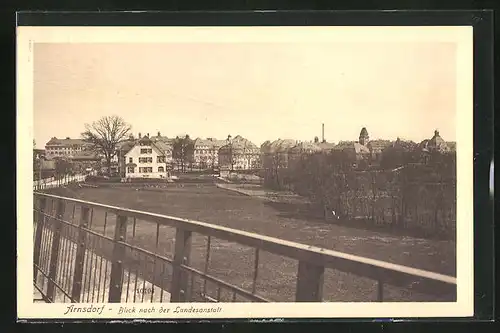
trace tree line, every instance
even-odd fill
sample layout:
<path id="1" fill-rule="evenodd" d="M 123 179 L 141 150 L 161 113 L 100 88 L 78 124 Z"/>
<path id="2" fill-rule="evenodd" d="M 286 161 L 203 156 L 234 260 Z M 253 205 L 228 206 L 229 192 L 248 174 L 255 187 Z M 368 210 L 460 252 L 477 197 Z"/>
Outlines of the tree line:
<path id="1" fill-rule="evenodd" d="M 454 236 L 456 213 L 456 156 L 454 152 L 448 153 L 430 152 L 424 162 L 420 153 L 414 151 L 404 152 L 388 150 L 376 167 L 368 163 L 362 168 L 353 164 L 351 159 L 341 151 L 329 153 L 320 152 L 285 157 L 289 160 L 284 164 L 284 155 L 275 154 L 268 157 L 264 169 L 264 185 L 279 190 L 288 190 L 309 199 L 315 211 L 321 212 L 322 217 L 327 220 L 334 217 L 343 221 L 362 220 L 370 224 L 381 224 L 399 228 L 419 230 L 423 232 L 443 234 L 450 237 Z"/>

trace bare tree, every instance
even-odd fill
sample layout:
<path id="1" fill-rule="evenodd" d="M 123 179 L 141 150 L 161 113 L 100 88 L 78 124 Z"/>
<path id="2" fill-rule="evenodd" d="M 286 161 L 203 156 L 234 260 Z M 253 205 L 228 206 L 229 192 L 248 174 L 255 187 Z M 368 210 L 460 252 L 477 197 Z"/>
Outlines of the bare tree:
<path id="1" fill-rule="evenodd" d="M 200 162 L 198 166 L 199 169 L 201 170 L 205 170 L 207 169 L 207 165 L 208 157 L 209 156 L 203 155 L 201 156 L 200 157 Z"/>
<path id="2" fill-rule="evenodd" d="M 243 144 L 241 153 L 246 165 L 246 169 L 252 169 L 253 165 L 253 161 L 255 157 L 255 154 L 254 149 L 250 142 L 246 141 Z"/>
<path id="3" fill-rule="evenodd" d="M 131 129 L 131 126 L 128 124 L 120 117 L 113 115 L 111 116 L 106 116 L 90 124 L 85 124 L 86 131 L 82 133 L 83 140 L 91 145 L 89 149 L 100 155 L 104 156 L 106 163 L 108 176 L 111 172 L 111 162 L 113 158 L 117 153 L 118 144 L 128 140 Z"/>
<path id="4" fill-rule="evenodd" d="M 212 172 L 215 168 L 216 160 L 216 156 L 218 159 L 218 154 L 215 145 L 212 144 L 211 148 L 210 149 L 210 160 Z"/>
<path id="5" fill-rule="evenodd" d="M 234 168 L 237 162 L 237 153 L 233 143 L 232 140 L 229 144 L 228 149 L 228 159 L 230 166 L 230 171 L 234 171 Z"/>
<path id="6" fill-rule="evenodd" d="M 227 140 L 227 144 L 223 146 L 219 152 L 219 157 L 221 162 L 219 163 L 219 167 L 221 167 L 227 163 L 230 167 L 230 171 L 234 171 L 234 167 L 237 161 L 236 158 L 236 148 L 232 139 L 231 135 L 228 135 Z"/>

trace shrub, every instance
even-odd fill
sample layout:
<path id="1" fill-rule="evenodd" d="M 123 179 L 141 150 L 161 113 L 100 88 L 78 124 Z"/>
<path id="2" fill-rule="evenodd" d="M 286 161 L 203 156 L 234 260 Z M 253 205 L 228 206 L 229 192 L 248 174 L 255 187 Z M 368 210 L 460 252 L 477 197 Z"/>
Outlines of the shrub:
<path id="1" fill-rule="evenodd" d="M 96 176 L 90 175 L 85 177 L 85 182 L 104 183 L 114 183 L 121 182 L 121 178 L 116 176 L 114 177 L 100 176 Z"/>
<path id="2" fill-rule="evenodd" d="M 131 183 L 166 183 L 167 181 L 167 179 L 155 178 L 129 178 L 125 181 Z"/>

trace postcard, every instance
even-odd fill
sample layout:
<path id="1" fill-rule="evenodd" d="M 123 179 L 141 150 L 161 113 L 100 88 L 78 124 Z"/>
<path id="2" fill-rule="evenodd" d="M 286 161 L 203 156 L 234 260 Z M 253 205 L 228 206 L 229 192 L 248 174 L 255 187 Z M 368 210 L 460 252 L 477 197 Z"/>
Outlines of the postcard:
<path id="1" fill-rule="evenodd" d="M 473 76 L 472 27 L 337 26 L 169 27 L 23 27 L 17 27 L 17 269 L 18 319 L 101 319 L 346 318 L 464 317 L 473 315 Z"/>

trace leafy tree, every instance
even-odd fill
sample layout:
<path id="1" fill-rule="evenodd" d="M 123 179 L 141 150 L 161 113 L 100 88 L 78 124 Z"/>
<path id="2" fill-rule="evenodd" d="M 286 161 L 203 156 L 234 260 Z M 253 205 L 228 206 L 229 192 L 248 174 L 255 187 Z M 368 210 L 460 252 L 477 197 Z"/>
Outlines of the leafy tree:
<path id="1" fill-rule="evenodd" d="M 117 153 L 119 144 L 125 141 L 129 140 L 129 135 L 132 127 L 128 124 L 120 117 L 113 115 L 111 116 L 106 116 L 90 124 L 85 124 L 86 131 L 82 133 L 83 140 L 91 145 L 89 149 L 99 155 L 104 157 L 106 162 L 108 176 L 110 175 L 111 169 L 111 161 Z"/>
<path id="2" fill-rule="evenodd" d="M 184 137 L 176 137 L 173 143 L 173 147 L 172 154 L 173 158 L 181 165 L 181 171 L 184 172 L 186 164 L 192 162 L 192 158 L 194 153 L 194 141 L 187 135 Z"/>

